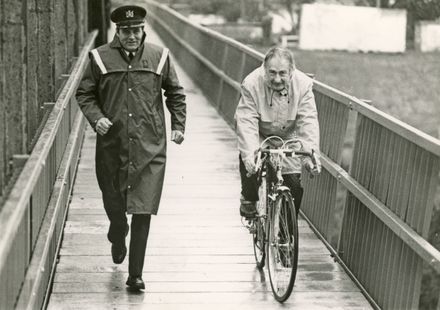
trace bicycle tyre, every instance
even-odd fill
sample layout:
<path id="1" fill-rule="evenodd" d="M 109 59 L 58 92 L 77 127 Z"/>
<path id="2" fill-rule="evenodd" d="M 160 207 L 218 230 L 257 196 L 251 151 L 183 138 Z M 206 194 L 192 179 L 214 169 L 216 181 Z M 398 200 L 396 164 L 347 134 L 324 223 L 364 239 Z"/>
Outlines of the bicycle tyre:
<path id="1" fill-rule="evenodd" d="M 265 264 L 266 252 L 266 231 L 265 227 L 266 225 L 267 195 L 267 187 L 266 178 L 262 176 L 261 183 L 259 189 L 259 200 L 257 203 L 257 216 L 254 221 L 255 229 L 253 235 L 253 242 L 254 254 L 257 267 L 260 269 L 264 268 Z"/>
<path id="2" fill-rule="evenodd" d="M 258 218 L 256 219 L 255 220 L 255 232 L 253 235 L 253 239 L 254 255 L 256 263 L 257 268 L 261 269 L 264 268 L 265 264 L 265 259 L 266 255 L 265 248 L 265 237 L 264 224 L 262 219 Z"/>
<path id="3" fill-rule="evenodd" d="M 271 212 L 266 250 L 269 276 L 273 295 L 278 302 L 282 303 L 290 297 L 295 282 L 298 260 L 298 224 L 293 200 L 289 191 L 285 190 L 280 192 L 276 199 Z"/>

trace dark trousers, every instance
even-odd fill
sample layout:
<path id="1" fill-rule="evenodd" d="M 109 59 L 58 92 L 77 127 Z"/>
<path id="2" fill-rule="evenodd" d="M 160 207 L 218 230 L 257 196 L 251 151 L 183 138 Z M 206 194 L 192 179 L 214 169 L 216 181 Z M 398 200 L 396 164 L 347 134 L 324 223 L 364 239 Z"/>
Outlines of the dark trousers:
<path id="1" fill-rule="evenodd" d="M 151 218 L 151 214 L 135 214 L 132 216 L 131 227 L 131 238 L 129 250 L 129 274 L 132 276 L 141 276 L 142 274 L 146 249 L 150 226 Z"/>
<path id="2" fill-rule="evenodd" d="M 258 192 L 258 188 L 259 186 L 256 174 L 252 175 L 248 177 L 246 169 L 244 163 L 239 155 L 239 166 L 241 181 L 242 190 L 241 193 L 245 200 L 252 201 L 259 201 Z M 300 207 L 303 194 L 303 188 L 301 185 L 301 174 L 283 174 L 284 183 L 283 184 L 289 188 L 291 192 L 294 202 L 297 214 L 298 214 Z M 269 181 L 273 180 L 274 176 L 274 171 L 269 166 L 268 173 Z"/>
<path id="3" fill-rule="evenodd" d="M 151 214 L 133 214 L 131 222 L 131 230 L 129 250 L 129 274 L 132 276 L 141 276 L 143 271 L 144 261 L 151 220 Z M 125 243 L 125 238 L 128 227 L 126 212 L 125 208 L 121 207 L 126 204 L 117 199 L 113 200 L 103 198 L 105 210 L 110 221 L 110 227 L 107 236 L 109 241 L 113 243 Z"/>

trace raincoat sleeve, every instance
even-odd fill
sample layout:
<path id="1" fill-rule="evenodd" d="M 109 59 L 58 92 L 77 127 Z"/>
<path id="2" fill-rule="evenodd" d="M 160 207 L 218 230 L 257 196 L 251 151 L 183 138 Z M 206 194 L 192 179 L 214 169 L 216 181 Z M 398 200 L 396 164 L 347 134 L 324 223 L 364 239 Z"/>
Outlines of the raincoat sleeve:
<path id="1" fill-rule="evenodd" d="M 304 95 L 299 103 L 298 108 L 296 119 L 297 137 L 302 143 L 305 150 L 309 151 L 312 149 L 319 153 L 319 127 L 317 111 L 313 91 L 313 83 L 310 83 L 307 87 Z"/>
<path id="2" fill-rule="evenodd" d="M 90 124 L 94 129 L 96 124 L 96 123 L 100 118 L 105 117 L 100 107 L 98 99 L 98 86 L 100 73 L 99 68 L 94 61 L 92 56 L 89 56 L 90 59 L 76 92 L 76 98 L 79 105 L 83 113 Z"/>
<path id="3" fill-rule="evenodd" d="M 238 148 L 243 161 L 250 159 L 252 159 L 259 147 L 259 114 L 257 109 L 257 105 L 249 90 L 243 84 L 241 87 L 241 96 L 235 114 L 236 130 L 238 141 Z"/>
<path id="4" fill-rule="evenodd" d="M 186 104 L 185 100 L 186 98 L 183 87 L 180 84 L 176 72 L 169 56 L 168 56 L 163 72 L 162 88 L 165 90 L 164 94 L 166 98 L 166 106 L 169 111 L 171 115 L 171 130 L 180 130 L 183 134 L 185 130 L 186 116 Z"/>

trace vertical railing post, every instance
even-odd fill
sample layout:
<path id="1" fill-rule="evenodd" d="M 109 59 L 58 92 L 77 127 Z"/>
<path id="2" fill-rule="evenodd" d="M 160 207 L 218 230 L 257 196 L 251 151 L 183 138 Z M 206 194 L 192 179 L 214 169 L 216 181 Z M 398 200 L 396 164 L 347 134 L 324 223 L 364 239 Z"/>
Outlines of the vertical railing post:
<path id="1" fill-rule="evenodd" d="M 107 30 L 109 26 L 109 16 L 108 12 L 109 8 L 109 0 L 87 0 L 88 8 L 88 30 L 91 31 L 94 29 L 99 29 L 97 40 L 96 38 L 96 45 L 98 46 L 107 43 Z"/>
<path id="2" fill-rule="evenodd" d="M 26 65 L 24 59 L 24 52 L 26 36 L 24 32 L 24 23 L 22 14 L 23 6 L 26 7 L 26 0 L 8 0 L 4 2 L 6 8 L 8 8 L 7 13 L 3 12 L 4 21 L 3 36 L 5 44 L 4 55 L 5 72 L 7 73 L 8 82 L 5 86 L 5 104 L 7 116 L 6 119 L 6 136 L 7 158 L 11 158 L 13 154 L 21 154 L 26 152 L 26 135 L 25 131 L 26 125 L 26 107 L 24 98 L 26 98 L 26 81 L 24 73 L 26 72 Z"/>
<path id="3" fill-rule="evenodd" d="M 38 19 L 36 1 L 32 0 L 27 0 L 26 3 L 25 17 L 26 45 L 26 58 L 27 94 L 26 98 L 27 114 L 26 113 L 27 126 L 26 130 L 27 132 L 26 151 L 30 152 L 31 145 L 38 127 L 40 112 L 38 98 L 38 80 L 39 78 L 37 74 L 38 64 L 38 56 L 39 52 L 38 49 L 39 33 L 35 33 L 35 29 L 38 29 Z"/>
<path id="4" fill-rule="evenodd" d="M 241 84 L 242 81 L 245 77 L 245 69 L 247 54 L 243 52 L 241 55 L 240 67 L 239 68 L 238 74 L 239 78 L 237 81 L 238 82 Z M 237 105 L 241 95 L 240 91 L 237 91 L 236 98 L 234 105 Z"/>
<path id="5" fill-rule="evenodd" d="M 217 107 L 219 107 L 221 106 L 223 90 L 225 81 L 223 80 L 225 79 L 221 79 L 220 84 L 218 88 L 217 98 L 215 102 Z M 227 64 L 228 54 L 229 47 L 228 45 L 224 45 L 224 49 L 221 66 L 220 70 L 224 71 Z"/>
<path id="6" fill-rule="evenodd" d="M 66 12 L 66 0 L 58 0 L 54 2 L 54 13 L 55 11 L 54 20 L 54 37 L 55 65 L 54 69 L 55 77 L 55 87 L 57 92 L 61 88 L 61 84 L 58 78 L 61 74 L 65 73 L 67 66 L 67 45 L 66 18 L 67 20 Z"/>
<path id="7" fill-rule="evenodd" d="M 6 158 L 5 140 L 6 130 L 6 109 L 4 93 L 5 81 L 5 77 L 4 50 L 5 47 L 4 42 L 4 9 L 5 5 L 4 4 L 5 0 L 0 0 L 0 197 L 3 197 L 4 189 L 5 188 L 6 164 L 5 158 Z M 0 203 L 1 205 L 2 200 L 1 198 Z"/>
<path id="8" fill-rule="evenodd" d="M 54 48 L 55 43 L 54 38 L 54 0 L 40 0 L 36 2 L 38 15 L 38 35 L 39 33 L 38 48 L 39 53 L 38 62 L 38 101 L 41 105 L 44 102 L 50 102 L 55 100 L 54 70 L 55 56 L 54 58 L 55 52 Z M 41 121 L 45 111 L 42 109 L 38 119 Z"/>

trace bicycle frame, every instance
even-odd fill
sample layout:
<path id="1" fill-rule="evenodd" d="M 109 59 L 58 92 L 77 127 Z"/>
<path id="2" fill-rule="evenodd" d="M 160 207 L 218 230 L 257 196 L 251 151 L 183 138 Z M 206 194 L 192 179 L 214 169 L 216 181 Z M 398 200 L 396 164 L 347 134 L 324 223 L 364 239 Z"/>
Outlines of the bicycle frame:
<path id="1" fill-rule="evenodd" d="M 270 163 L 266 162 L 271 160 L 271 156 L 277 156 L 275 163 L 275 167 L 271 167 L 275 172 L 276 181 L 273 186 L 275 188 L 270 188 L 268 196 L 272 201 L 275 201 L 278 194 L 282 191 L 291 191 L 287 186 L 283 185 L 284 180 L 282 176 L 282 162 L 284 158 L 289 156 L 293 157 L 300 156 L 307 156 L 311 158 L 313 163 L 316 164 L 315 154 L 313 150 L 310 152 L 300 151 L 296 151 L 292 149 L 278 148 L 280 149 L 263 149 L 258 152 L 258 154 L 256 166 L 259 168 L 260 172 L 258 176 L 258 182 L 260 183 L 262 177 L 267 177 L 267 173 L 269 168 Z M 273 183 L 270 179 L 270 183 Z"/>
<path id="2" fill-rule="evenodd" d="M 271 154 L 281 154 L 273 149 L 271 153 L 268 149 L 268 152 L 262 152 L 264 155 L 259 164 L 261 168 L 257 179 L 259 184 L 261 184 L 262 178 L 266 178 L 267 186 L 267 190 L 266 197 L 260 197 L 260 199 L 264 199 L 268 198 L 266 205 L 266 209 L 262 214 L 258 213 L 256 218 L 263 218 L 266 224 L 271 221 L 272 213 L 272 205 L 276 200 L 278 196 L 281 192 L 290 192 L 290 190 L 287 186 L 283 185 L 284 180 L 282 176 L 282 172 L 281 165 L 282 161 L 277 162 L 276 167 L 271 167 L 269 162 Z M 265 231 L 265 242 L 269 241 L 268 240 L 268 230 Z M 270 171 L 272 168 L 273 172 Z"/>

